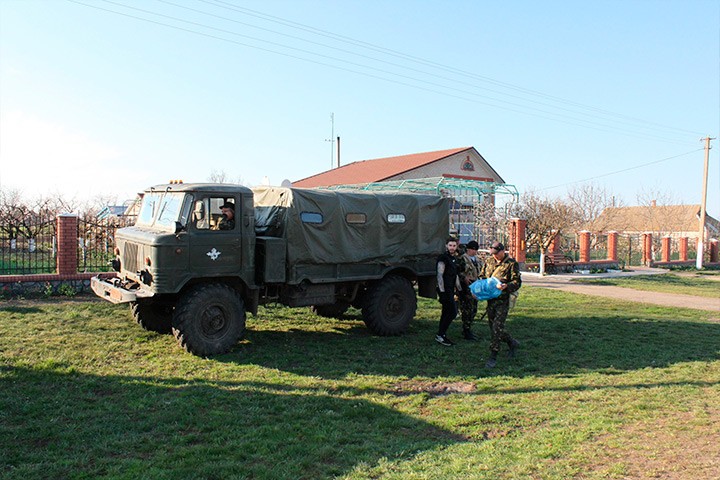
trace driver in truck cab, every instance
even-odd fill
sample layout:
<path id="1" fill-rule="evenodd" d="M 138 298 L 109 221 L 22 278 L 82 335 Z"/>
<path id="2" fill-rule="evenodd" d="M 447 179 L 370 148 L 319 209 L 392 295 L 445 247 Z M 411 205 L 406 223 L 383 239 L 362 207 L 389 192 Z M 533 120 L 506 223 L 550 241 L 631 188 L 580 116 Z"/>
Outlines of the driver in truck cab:
<path id="1" fill-rule="evenodd" d="M 221 207 L 222 216 L 221 217 L 216 225 L 216 230 L 233 230 L 235 226 L 234 211 L 234 203 L 228 202 L 226 201 Z"/>

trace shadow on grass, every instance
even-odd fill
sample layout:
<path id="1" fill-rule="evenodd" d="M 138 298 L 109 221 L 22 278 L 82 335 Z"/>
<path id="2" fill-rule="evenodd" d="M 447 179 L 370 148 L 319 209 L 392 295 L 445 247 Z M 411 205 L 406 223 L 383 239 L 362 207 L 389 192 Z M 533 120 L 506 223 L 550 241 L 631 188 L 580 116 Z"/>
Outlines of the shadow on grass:
<path id="1" fill-rule="evenodd" d="M 513 315 L 508 323 L 508 330 L 522 343 L 518 357 L 510 360 L 502 350 L 495 371 L 482 368 L 489 353 L 489 330 L 486 323 L 476 325 L 474 330 L 481 338 L 479 342 L 470 342 L 460 339 L 460 322 L 456 319 L 448 334 L 459 343 L 451 348 L 439 346 L 434 341 L 436 321 L 415 321 L 407 334 L 399 337 L 377 337 L 370 334 L 359 322 L 343 324 L 339 322 L 333 331 L 311 331 L 293 328 L 287 331 L 258 330 L 248 332 L 248 342 L 238 345 L 230 354 L 214 357 L 218 361 L 242 364 L 254 364 L 304 375 L 318 375 L 328 378 L 342 378 L 350 374 L 409 376 L 464 376 L 477 377 L 497 375 L 525 376 L 586 373 L 591 370 L 606 372 L 636 370 L 651 367 L 666 367 L 677 363 L 719 360 L 720 354 L 716 339 L 720 337 L 720 324 L 687 320 L 671 321 L 613 314 L 606 316 L 575 316 L 542 318 Z"/>
<path id="2" fill-rule="evenodd" d="M 339 398 L 326 393 L 284 388 L 279 390 L 263 383 L 262 390 L 252 384 L 197 382 L 116 376 L 96 376 L 76 373 L 67 368 L 39 369 L 5 367 L 0 370 L 0 442 L 0 475 L 4 478 L 91 478 L 106 477 L 166 479 L 185 478 L 221 479 L 232 478 L 326 478 L 347 473 L 360 463 L 373 465 L 383 458 L 393 459 L 407 457 L 421 451 L 466 441 L 458 435 L 366 400 Z"/>
<path id="3" fill-rule="evenodd" d="M 0 312 L 5 312 L 19 314 L 39 313 L 43 311 L 43 309 L 38 307 L 32 307 L 11 305 L 8 305 L 0 307 Z"/>

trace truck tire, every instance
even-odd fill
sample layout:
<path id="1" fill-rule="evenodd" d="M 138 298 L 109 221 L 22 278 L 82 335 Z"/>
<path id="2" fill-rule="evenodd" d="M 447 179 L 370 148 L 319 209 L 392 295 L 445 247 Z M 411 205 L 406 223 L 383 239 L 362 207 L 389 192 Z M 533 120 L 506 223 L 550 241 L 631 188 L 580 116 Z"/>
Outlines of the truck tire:
<path id="1" fill-rule="evenodd" d="M 170 334 L 172 331 L 172 307 L 163 305 L 159 305 L 151 302 L 131 302 L 130 307 L 132 315 L 135 320 L 140 326 L 146 330 L 162 334 Z"/>
<path id="2" fill-rule="evenodd" d="M 180 346 L 190 353 L 200 356 L 209 356 L 227 352 L 244 335 L 246 314 L 243 301 L 236 291 L 227 285 L 219 284 L 198 285 L 181 297 L 174 311 L 172 322 L 172 331 Z"/>
<path id="3" fill-rule="evenodd" d="M 417 306 L 417 297 L 410 281 L 403 277 L 393 275 L 385 278 L 374 285 L 369 289 L 363 303 L 362 313 L 365 324 L 373 333 L 383 336 L 399 335 L 406 331 L 415 314 Z"/>
<path id="4" fill-rule="evenodd" d="M 330 318 L 339 318 L 350 308 L 350 304 L 343 302 L 338 302 L 334 304 L 324 305 L 315 305 L 310 308 L 316 314 L 323 317 Z"/>

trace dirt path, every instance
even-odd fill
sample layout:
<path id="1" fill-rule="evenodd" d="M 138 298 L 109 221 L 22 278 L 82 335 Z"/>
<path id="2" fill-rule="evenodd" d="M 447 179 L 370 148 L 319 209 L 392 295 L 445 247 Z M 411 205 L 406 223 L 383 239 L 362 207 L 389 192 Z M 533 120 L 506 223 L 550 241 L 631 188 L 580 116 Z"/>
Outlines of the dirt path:
<path id="1" fill-rule="evenodd" d="M 715 298 L 657 292 L 645 291 L 613 286 L 584 284 L 571 282 L 573 278 L 602 278 L 637 275 L 657 274 L 666 273 L 666 270 L 658 269 L 637 269 L 633 272 L 625 272 L 613 274 L 583 275 L 574 274 L 541 276 L 537 274 L 527 273 L 522 274 L 523 284 L 537 287 L 553 289 L 588 295 L 614 298 L 622 300 L 666 306 L 688 308 L 720 312 L 720 295 Z"/>

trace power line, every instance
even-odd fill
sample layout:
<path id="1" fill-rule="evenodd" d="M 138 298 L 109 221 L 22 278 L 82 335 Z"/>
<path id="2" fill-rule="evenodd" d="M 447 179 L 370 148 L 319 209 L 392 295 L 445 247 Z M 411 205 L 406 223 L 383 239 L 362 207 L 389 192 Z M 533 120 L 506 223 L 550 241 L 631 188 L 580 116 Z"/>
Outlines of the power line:
<path id="1" fill-rule="evenodd" d="M 559 106 L 490 88 L 480 86 L 476 84 L 437 74 L 393 62 L 362 54 L 323 43 L 251 24 L 234 19 L 200 10 L 166 0 L 155 0 L 162 3 L 218 19 L 223 20 L 311 44 L 395 67 L 426 75 L 500 95 L 548 107 L 575 114 L 590 116 L 591 114 Z M 228 4 L 220 1 L 214 3 L 207 0 L 197 0 L 210 5 L 216 5 L 229 10 L 263 19 L 270 18 L 273 22 L 312 33 L 318 35 L 376 51 L 405 59 L 409 59 L 416 63 L 434 66 L 440 65 L 370 44 L 309 27 L 304 25 L 265 15 L 253 15 L 258 12 L 241 7 L 227 7 L 219 4 Z M 511 86 L 515 90 L 522 90 L 527 93 L 552 99 L 561 103 L 573 105 L 592 110 L 597 114 L 626 119 L 615 123 L 619 123 L 639 128 L 649 129 L 658 127 L 688 133 L 696 133 L 685 130 L 645 121 L 606 111 L 573 103 L 556 97 L 551 97 L 518 87 Z M 494 101 L 504 101 L 499 99 L 437 84 L 378 69 L 375 69 L 383 73 L 400 76 L 443 88 L 447 88 Z M 467 77 L 486 78 L 471 75 L 451 67 L 444 67 L 441 69 Z M 540 109 L 536 111 L 554 115 L 561 115 L 556 113 Z M 533 108 L 511 102 L 506 103 L 523 108 Z M 137 10 L 139 9 L 107 0 L 105 1 Z M 667 141 L 666 137 L 653 137 L 658 140 Z M 374 69 L 368 66 L 347 62 L 354 65 Z M 567 118 L 583 121 L 589 121 L 569 116 Z M 162 15 L 167 18 L 171 18 L 175 20 L 184 21 L 176 18 Z M 340 61 L 347 61 L 331 57 L 327 57 Z M 646 124 L 650 126 L 638 125 L 638 122 Z M 140 10 L 148 13 L 161 15 L 144 10 Z M 254 37 L 247 37 L 256 40 L 263 41 Z M 317 54 L 314 52 L 302 51 L 306 53 Z M 284 45 L 280 45 L 287 48 L 292 48 Z M 205 25 L 196 24 L 210 28 Z M 224 32 L 235 34 L 235 32 Z"/>
<path id="2" fill-rule="evenodd" d="M 236 36 L 305 54 L 312 55 L 328 60 L 345 63 L 355 67 L 372 70 L 379 73 L 459 93 L 460 95 L 437 90 L 360 71 L 277 51 L 272 49 L 233 40 L 227 38 L 169 24 L 89 4 L 74 0 L 67 0 L 73 3 L 146 22 L 259 50 L 305 61 L 413 88 L 418 89 L 517 113 L 534 116 L 557 122 L 608 132 L 671 143 L 686 144 L 663 137 L 642 132 L 630 132 L 625 129 L 590 120 L 575 117 L 498 99 L 438 83 L 420 79 L 335 57 L 257 38 L 236 32 L 215 27 L 201 23 L 146 10 L 109 0 L 103 0 L 107 3 L 174 21 L 212 30 L 222 33 Z M 466 98 L 465 94 L 490 101 L 482 101 L 475 98 Z M 530 110 L 531 112 L 509 108 L 509 106 Z M 577 114 L 588 115 L 581 112 L 571 112 Z M 164 0 L 166 4 L 177 5 Z M 223 17 L 218 18 L 234 21 Z M 522 99 L 529 102 L 534 100 Z M 373 60 L 379 60 L 365 56 Z M 402 68 L 406 67 L 395 65 Z"/>
<path id="3" fill-rule="evenodd" d="M 638 165 L 624 169 L 603 174 L 583 179 L 538 189 L 538 191 L 543 191 L 565 186 L 589 181 L 625 172 L 660 163 L 677 158 L 683 157 L 705 149 L 701 148 L 692 151 L 672 156 Z"/>
<path id="4" fill-rule="evenodd" d="M 204 3 L 217 6 L 258 18 L 294 28 L 378 52 L 398 58 L 406 59 L 418 63 L 483 81 L 512 90 L 549 99 L 561 103 L 586 109 L 603 114 L 681 132 L 703 135 L 701 132 L 693 131 L 665 125 L 613 112 L 530 89 L 504 82 L 498 80 L 418 57 L 384 47 L 303 24 L 260 12 L 244 7 L 237 6 L 221 0 L 196 0 Z M 510 94 L 500 93 L 506 95 Z"/>

